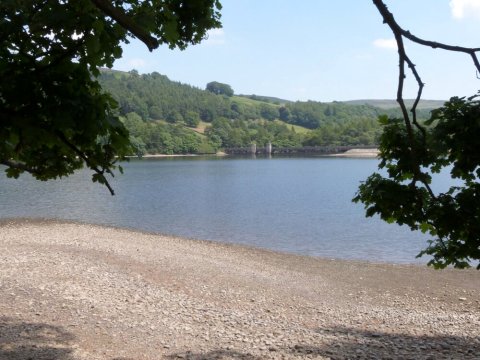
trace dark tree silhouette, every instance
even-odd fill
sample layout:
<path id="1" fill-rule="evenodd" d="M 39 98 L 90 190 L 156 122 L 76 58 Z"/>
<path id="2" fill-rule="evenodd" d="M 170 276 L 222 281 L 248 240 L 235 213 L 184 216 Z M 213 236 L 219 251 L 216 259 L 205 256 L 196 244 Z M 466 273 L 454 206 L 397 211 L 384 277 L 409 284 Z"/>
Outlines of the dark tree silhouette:
<path id="1" fill-rule="evenodd" d="M 429 241 L 429 246 L 417 256 L 427 254 L 433 257 L 429 264 L 441 269 L 450 265 L 461 268 L 469 267 L 472 260 L 480 260 L 480 156 L 476 145 L 480 134 L 480 109 L 479 94 L 466 98 L 453 97 L 441 108 L 432 112 L 431 118 L 421 125 L 417 118 L 417 105 L 421 98 L 424 84 L 404 44 L 407 40 L 430 48 L 463 53 L 471 57 L 475 69 L 480 73 L 480 65 L 477 54 L 480 48 L 469 48 L 444 44 L 419 38 L 400 26 L 382 0 L 373 0 L 384 21 L 391 29 L 395 37 L 398 48 L 399 68 L 397 99 L 402 111 L 402 119 L 390 119 L 381 116 L 380 122 L 385 126 L 380 141 L 380 168 L 388 170 L 386 177 L 374 172 L 360 187 L 354 201 L 364 203 L 367 216 L 379 215 L 383 220 L 409 226 L 413 230 L 420 230 L 431 235 L 433 239 Z M 411 71 L 418 85 L 417 97 L 409 112 L 402 97 L 407 68 Z M 443 171 L 449 171 L 456 184 L 444 192 L 435 192 L 432 186 L 433 174 Z"/>
<path id="2" fill-rule="evenodd" d="M 7 176 L 17 177 L 23 172 L 28 172 L 38 179 L 45 180 L 68 175 L 85 165 L 94 171 L 93 180 L 105 184 L 114 193 L 105 176 L 112 173 L 116 162 L 132 152 L 127 131 L 115 114 L 116 102 L 103 91 L 96 78 L 99 74 L 99 67 L 111 67 L 115 59 L 122 56 L 121 42 L 128 42 L 128 36 L 132 35 L 142 41 L 151 51 L 163 44 L 181 49 L 201 41 L 209 29 L 220 27 L 219 17 L 220 3 L 216 0 L 127 0 L 123 1 L 97 0 L 51 1 L 32 0 L 28 1 L 0 1 L 0 116 L 0 163 L 7 166 Z"/>

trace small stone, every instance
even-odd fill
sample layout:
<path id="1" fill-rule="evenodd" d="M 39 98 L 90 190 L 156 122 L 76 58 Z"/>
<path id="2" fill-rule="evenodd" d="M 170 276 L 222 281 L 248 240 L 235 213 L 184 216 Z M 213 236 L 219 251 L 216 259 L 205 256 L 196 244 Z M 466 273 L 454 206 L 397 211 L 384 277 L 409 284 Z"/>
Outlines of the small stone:
<path id="1" fill-rule="evenodd" d="M 461 301 L 465 301 L 468 299 L 464 297 L 459 297 L 458 300 Z"/>

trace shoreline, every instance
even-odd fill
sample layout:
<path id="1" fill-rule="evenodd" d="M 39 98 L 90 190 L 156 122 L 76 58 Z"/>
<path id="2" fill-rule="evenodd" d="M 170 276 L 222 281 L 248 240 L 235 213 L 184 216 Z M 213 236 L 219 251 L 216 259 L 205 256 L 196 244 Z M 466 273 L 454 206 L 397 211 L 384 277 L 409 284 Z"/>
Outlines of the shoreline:
<path id="1" fill-rule="evenodd" d="M 283 359 L 406 358 L 455 358 L 474 359 L 480 351 L 480 278 L 476 270 L 435 270 L 416 265 L 382 264 L 343 260 L 332 260 L 280 253 L 237 245 L 214 243 L 95 225 L 53 221 L 33 221 L 17 219 L 0 221 L 0 250 L 2 254 L 0 265 L 0 354 L 7 358 L 118 359 Z"/>
<path id="2" fill-rule="evenodd" d="M 225 241 L 206 239 L 176 235 L 149 230 L 138 229 L 133 227 L 103 224 L 99 223 L 91 223 L 79 220 L 71 220 L 55 218 L 27 217 L 12 217 L 10 218 L 0 218 L 0 230 L 2 226 L 13 225 L 36 225 L 40 226 L 59 225 L 68 225 L 91 226 L 114 230 L 130 232 L 148 236 L 153 236 L 166 237 L 183 241 L 198 243 L 215 246 L 223 246 L 227 248 L 255 251 L 281 256 L 282 255 L 329 262 L 333 261 L 353 263 L 358 264 L 386 266 L 409 266 L 423 268 L 427 267 L 427 259 L 423 263 L 419 261 L 405 261 L 397 262 L 384 260 L 384 261 L 368 259 L 335 257 L 293 252 L 285 250 L 284 251 L 271 248 Z"/>
<path id="3" fill-rule="evenodd" d="M 341 153 L 328 155 L 328 156 L 335 157 L 358 158 L 378 158 L 379 154 L 379 150 L 377 149 L 353 149 L 349 150 L 345 151 L 347 152 Z"/>
<path id="4" fill-rule="evenodd" d="M 329 154 L 321 155 L 323 157 L 334 157 L 357 158 L 377 158 L 379 153 L 379 149 L 352 149 L 342 153 Z M 162 158 L 185 157 L 199 157 L 203 156 L 212 157 L 234 157 L 239 155 L 230 155 L 224 152 L 218 152 L 214 154 L 145 154 L 140 158 Z M 311 155 L 319 155 L 317 154 L 311 154 L 306 153 L 298 155 L 300 157 L 304 155 L 308 156 Z M 137 158 L 137 156 L 127 156 L 130 158 Z M 286 154 L 279 154 L 278 156 L 284 156 Z M 272 156 L 277 156 L 277 154 L 272 154 Z"/>

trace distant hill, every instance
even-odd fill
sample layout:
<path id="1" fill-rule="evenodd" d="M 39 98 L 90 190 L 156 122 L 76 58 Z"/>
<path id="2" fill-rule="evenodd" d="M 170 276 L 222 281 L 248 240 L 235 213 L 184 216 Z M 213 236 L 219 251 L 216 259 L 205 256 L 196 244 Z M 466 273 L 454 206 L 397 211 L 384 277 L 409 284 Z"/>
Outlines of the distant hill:
<path id="1" fill-rule="evenodd" d="M 215 94 L 209 91 L 171 80 L 166 76 L 156 72 L 149 74 L 140 74 L 136 71 L 124 72 L 102 69 L 99 81 L 103 88 L 115 98 L 119 105 L 118 110 L 130 132 L 138 153 L 207 153 L 226 148 L 251 146 L 252 142 L 260 146 L 270 143 L 278 147 L 287 147 L 336 145 L 371 146 L 377 144 L 381 131 L 381 127 L 378 121 L 379 114 L 391 117 L 401 117 L 400 109 L 394 100 L 358 100 L 342 102 L 290 101 L 271 96 Z M 429 118 L 431 110 L 443 105 L 443 101 L 426 100 L 421 102 L 417 116 L 420 121 Z M 406 101 L 411 106 L 413 100 Z"/>
<path id="2" fill-rule="evenodd" d="M 170 80 L 167 76 L 155 72 L 150 74 L 139 74 L 135 71 L 125 72 L 103 69 L 99 80 L 102 86 L 116 98 L 120 106 L 120 110 L 123 115 L 133 111 L 141 116 L 143 120 L 166 120 L 170 122 L 182 121 L 187 118 L 196 117 L 205 122 L 210 122 L 219 117 L 231 119 L 254 120 L 263 119 L 269 121 L 279 119 L 287 123 L 313 129 L 317 128 L 322 124 L 333 121 L 342 123 L 357 118 L 376 118 L 382 114 L 395 117 L 401 116 L 398 105 L 395 100 L 381 99 L 364 99 L 340 102 L 292 101 L 270 96 L 250 95 L 237 95 L 229 97 L 224 95 L 217 95 L 205 90 Z M 430 110 L 443 106 L 443 101 L 433 100 L 422 100 L 419 105 L 419 118 L 428 118 Z M 414 100 L 406 100 L 407 106 L 411 106 Z"/>
<path id="3" fill-rule="evenodd" d="M 385 109 L 389 109 L 398 108 L 399 106 L 396 100 L 382 99 L 363 99 L 359 100 L 344 101 L 344 103 L 352 105 L 370 105 L 378 108 Z M 426 109 L 435 109 L 440 107 L 444 105 L 445 100 L 424 100 L 422 99 L 419 104 L 417 108 L 425 110 Z M 405 99 L 405 104 L 406 102 L 407 107 L 411 107 L 415 100 L 413 99 Z"/>
<path id="4" fill-rule="evenodd" d="M 359 99 L 357 100 L 340 101 L 324 102 L 320 102 L 323 104 L 327 104 L 332 105 L 340 103 L 351 105 L 369 105 L 381 109 L 395 109 L 399 107 L 397 101 L 392 99 Z M 254 95 L 246 95 L 242 94 L 236 96 L 247 98 L 252 100 L 265 102 L 278 105 L 283 105 L 295 102 L 293 101 L 270 96 Z M 434 100 L 422 99 L 417 107 L 420 110 L 430 110 L 438 108 L 444 105 L 446 100 Z M 413 99 L 405 99 L 405 103 L 407 107 L 411 107 L 415 100 Z"/>

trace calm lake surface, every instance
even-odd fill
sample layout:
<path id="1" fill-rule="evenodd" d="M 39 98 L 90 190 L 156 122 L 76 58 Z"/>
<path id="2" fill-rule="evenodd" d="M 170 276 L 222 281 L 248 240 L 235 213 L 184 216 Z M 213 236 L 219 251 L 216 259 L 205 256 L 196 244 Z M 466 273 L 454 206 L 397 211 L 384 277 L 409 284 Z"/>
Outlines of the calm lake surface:
<path id="1" fill-rule="evenodd" d="M 24 217 L 65 219 L 144 230 L 185 237 L 243 244 L 287 252 L 325 257 L 401 263 L 416 262 L 426 263 L 428 259 L 415 259 L 415 255 L 426 245 L 426 236 L 394 224 L 385 224 L 380 219 L 365 218 L 362 206 L 351 202 L 359 183 L 377 169 L 378 159 L 317 158 L 248 158 L 167 158 L 136 160 L 124 164 L 125 174 L 117 176 L 112 182 L 117 195 L 112 198 L 105 187 L 91 183 L 89 171 L 83 171 L 60 181 L 38 182 L 26 174 L 15 180 L 0 176 L 0 218 Z"/>

